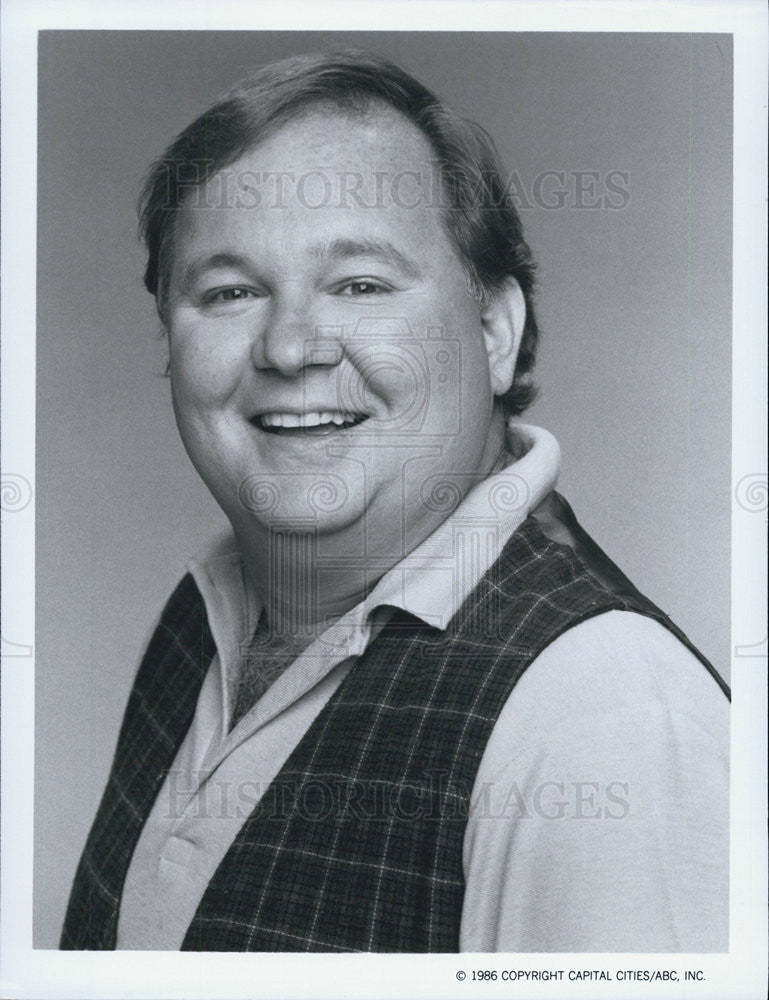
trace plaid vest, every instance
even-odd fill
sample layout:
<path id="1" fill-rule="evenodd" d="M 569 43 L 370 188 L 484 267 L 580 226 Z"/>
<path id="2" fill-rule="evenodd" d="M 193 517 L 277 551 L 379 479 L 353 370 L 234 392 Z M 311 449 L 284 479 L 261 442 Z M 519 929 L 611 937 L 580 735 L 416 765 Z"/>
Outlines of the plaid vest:
<path id="1" fill-rule="evenodd" d="M 525 669 L 554 638 L 583 620 L 613 609 L 636 611 L 660 621 L 691 648 L 728 694 L 722 680 L 663 612 L 643 598 L 578 525 L 566 502 L 554 492 L 513 535 L 500 557 L 443 632 L 401 611 L 378 635 L 314 721 L 240 831 L 209 883 L 182 946 L 186 950 L 457 952 L 464 889 L 462 849 L 472 787 L 485 746 L 502 707 Z M 75 877 L 61 941 L 63 949 L 114 949 L 122 886 L 141 829 L 192 720 L 203 677 L 216 651 L 201 597 L 190 575 L 183 579 L 167 605 L 141 665 L 127 707 L 109 780 Z"/>

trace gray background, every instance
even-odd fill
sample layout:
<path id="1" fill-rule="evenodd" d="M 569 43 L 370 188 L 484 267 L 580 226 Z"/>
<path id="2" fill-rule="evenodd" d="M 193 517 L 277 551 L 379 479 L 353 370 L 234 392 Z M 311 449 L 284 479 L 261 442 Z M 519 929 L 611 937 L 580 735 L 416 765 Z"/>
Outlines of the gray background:
<path id="1" fill-rule="evenodd" d="M 56 947 L 71 879 L 106 778 L 125 701 L 148 628 L 193 554 L 226 522 L 189 463 L 176 434 L 164 370 L 165 350 L 152 302 L 140 283 L 144 260 L 135 239 L 135 195 L 148 164 L 191 119 L 250 67 L 287 54 L 343 44 L 370 46 L 393 58 L 493 134 L 507 169 L 516 170 L 527 193 L 542 170 L 566 171 L 572 192 L 564 208 L 523 208 L 525 231 L 540 263 L 539 317 L 543 332 L 537 375 L 542 397 L 524 419 L 551 429 L 561 443 L 565 461 L 560 485 L 583 524 L 639 587 L 668 612 L 726 676 L 730 656 L 731 38 L 726 35 L 433 33 L 55 32 L 40 34 L 37 400 L 35 947 Z M 630 202 L 622 210 L 577 207 L 573 171 L 627 171 Z"/>

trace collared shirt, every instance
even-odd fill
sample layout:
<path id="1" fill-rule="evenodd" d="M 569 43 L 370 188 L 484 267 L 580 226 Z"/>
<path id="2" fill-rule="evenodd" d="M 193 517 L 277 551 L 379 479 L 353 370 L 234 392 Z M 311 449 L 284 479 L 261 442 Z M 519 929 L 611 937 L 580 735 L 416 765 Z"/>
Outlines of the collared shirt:
<path id="1" fill-rule="evenodd" d="M 463 858 L 467 883 L 461 926 L 462 950 L 673 950 L 696 934 L 703 951 L 726 946 L 721 910 L 705 929 L 681 880 L 687 864 L 679 857 L 683 823 L 699 865 L 709 860 L 719 891 L 724 890 L 723 823 L 706 835 L 684 814 L 673 831 L 665 829 L 678 788 L 664 788 L 666 768 L 672 754 L 701 788 L 708 761 L 720 762 L 703 787 L 713 793 L 724 786 L 725 749 L 717 743 L 725 730 L 716 687 L 696 659 L 657 623 L 629 613 L 615 611 L 569 630 L 536 659 L 513 692 L 492 734 L 477 775 Z M 393 609 L 401 608 L 442 629 L 499 554 L 510 535 L 555 484 L 559 460 L 557 444 L 546 431 L 515 424 L 509 434 L 510 464 L 473 488 L 433 534 L 381 579 L 370 595 L 312 643 L 229 732 L 241 650 L 250 639 L 262 611 L 233 540 L 222 540 L 206 560 L 189 565 L 204 599 L 218 652 L 205 678 L 193 721 L 139 839 L 126 879 L 118 927 L 118 948 L 178 948 L 214 871 L 264 790 Z M 595 870 L 608 861 L 617 879 L 628 870 L 639 874 L 639 837 L 645 888 L 617 929 L 616 908 L 640 893 L 621 893 Z M 571 883 L 576 865 L 576 885 L 591 889 L 581 899 Z M 674 711 L 683 717 L 673 727 L 664 717 Z M 702 716 L 709 742 L 703 750 Z"/>

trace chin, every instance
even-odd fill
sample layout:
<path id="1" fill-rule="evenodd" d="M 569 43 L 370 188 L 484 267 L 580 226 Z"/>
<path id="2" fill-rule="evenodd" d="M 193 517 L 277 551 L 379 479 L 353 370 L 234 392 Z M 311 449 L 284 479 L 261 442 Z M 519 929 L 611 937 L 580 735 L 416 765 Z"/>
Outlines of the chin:
<path id="1" fill-rule="evenodd" d="M 230 496 L 225 508 L 236 530 L 250 532 L 300 533 L 326 535 L 342 531 L 355 523 L 361 514 L 356 505 L 350 503 L 349 490 L 340 478 L 332 474 L 316 475 L 301 473 L 294 477 L 256 474 L 246 477 L 240 485 L 235 502 Z"/>

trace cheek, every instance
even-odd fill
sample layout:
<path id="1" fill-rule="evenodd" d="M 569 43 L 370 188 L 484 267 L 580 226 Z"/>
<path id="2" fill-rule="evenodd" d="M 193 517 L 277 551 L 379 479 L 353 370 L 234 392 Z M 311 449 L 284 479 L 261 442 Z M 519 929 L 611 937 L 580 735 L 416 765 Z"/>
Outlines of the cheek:
<path id="1" fill-rule="evenodd" d="M 214 405 L 226 401 L 236 388 L 242 367 L 232 346 L 201 333 L 188 331 L 178 332 L 169 332 L 169 351 L 172 398 L 177 409 L 185 410 Z"/>
<path id="2" fill-rule="evenodd" d="M 420 347 L 416 345 L 385 345 L 368 357 L 359 369 L 368 392 L 372 393 L 375 397 L 386 401 L 399 412 L 416 404 L 427 394 L 428 389 L 424 361 Z"/>

